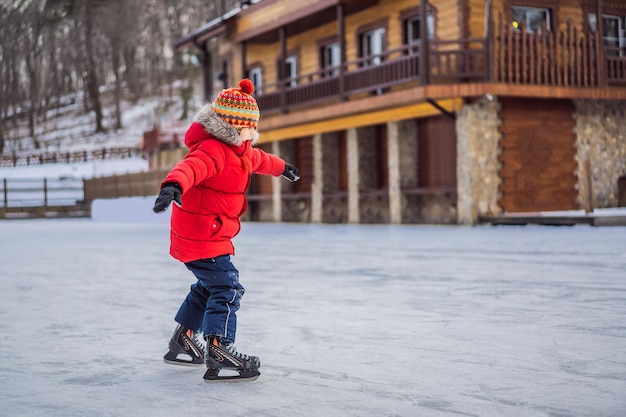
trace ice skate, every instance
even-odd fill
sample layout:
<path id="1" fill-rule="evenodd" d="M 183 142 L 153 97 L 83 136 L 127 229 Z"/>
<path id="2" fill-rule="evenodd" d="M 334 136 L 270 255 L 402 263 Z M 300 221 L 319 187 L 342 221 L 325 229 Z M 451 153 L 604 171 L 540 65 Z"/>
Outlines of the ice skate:
<path id="1" fill-rule="evenodd" d="M 228 344 L 219 342 L 216 337 L 212 337 L 208 341 L 205 352 L 205 361 L 207 369 L 203 378 L 207 382 L 231 381 L 229 382 L 252 381 L 257 379 L 260 374 L 258 370 L 260 366 L 260 361 L 258 357 L 246 355 L 238 352 L 232 343 Z"/>
<path id="2" fill-rule="evenodd" d="M 204 365 L 204 353 L 206 343 L 201 334 L 182 325 L 178 324 L 169 343 L 169 350 L 164 357 L 164 362 L 170 364 L 188 366 L 200 366 Z"/>

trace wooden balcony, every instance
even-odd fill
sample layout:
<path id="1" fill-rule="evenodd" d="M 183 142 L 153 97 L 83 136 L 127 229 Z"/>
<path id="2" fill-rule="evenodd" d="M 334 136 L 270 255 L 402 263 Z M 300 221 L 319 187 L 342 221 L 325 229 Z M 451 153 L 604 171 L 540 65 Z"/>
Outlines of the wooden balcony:
<path id="1" fill-rule="evenodd" d="M 383 95 L 401 86 L 417 87 L 454 85 L 456 91 L 460 85 L 498 85 L 501 92 L 503 86 L 529 88 L 536 92 L 538 87 L 545 89 L 568 88 L 570 98 L 589 97 L 579 89 L 600 89 L 605 97 L 608 86 L 611 98 L 626 99 L 626 56 L 622 49 L 605 47 L 593 33 L 582 33 L 569 23 L 566 31 L 527 33 L 523 27 L 521 31 L 506 30 L 501 20 L 498 35 L 475 39 L 445 40 L 429 41 L 426 47 L 420 43 L 408 45 L 377 55 L 346 62 L 341 66 L 330 68 L 263 86 L 256 94 L 260 108 L 267 113 L 277 112 L 282 113 L 323 103 L 339 103 L 366 96 Z M 544 96 L 550 96 L 549 91 L 544 91 Z"/>

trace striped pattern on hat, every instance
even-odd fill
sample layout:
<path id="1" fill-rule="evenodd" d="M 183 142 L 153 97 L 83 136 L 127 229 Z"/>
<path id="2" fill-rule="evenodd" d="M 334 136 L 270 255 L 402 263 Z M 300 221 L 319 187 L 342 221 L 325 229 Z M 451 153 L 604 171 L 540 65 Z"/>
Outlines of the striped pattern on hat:
<path id="1" fill-rule="evenodd" d="M 230 88 L 221 91 L 212 104 L 214 112 L 222 118 L 226 122 L 236 128 L 256 128 L 260 115 L 259 109 L 255 99 L 251 95 L 254 91 L 254 86 L 249 79 L 244 79 L 239 82 L 239 88 Z"/>

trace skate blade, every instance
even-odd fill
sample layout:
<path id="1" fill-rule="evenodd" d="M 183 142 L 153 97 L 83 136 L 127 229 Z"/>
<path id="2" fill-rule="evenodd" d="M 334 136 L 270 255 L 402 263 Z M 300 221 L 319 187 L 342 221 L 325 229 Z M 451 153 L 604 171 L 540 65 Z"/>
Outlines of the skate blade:
<path id="1" fill-rule="evenodd" d="M 250 382 L 256 380 L 260 376 L 260 372 L 257 370 L 234 370 L 220 369 L 208 368 L 203 377 L 204 381 L 208 383 L 221 382 Z"/>
<path id="2" fill-rule="evenodd" d="M 204 361 L 198 362 L 196 363 L 192 362 L 191 357 L 187 355 L 180 355 L 184 357 L 182 358 L 176 354 L 170 351 L 164 357 L 164 362 L 167 364 L 180 366 L 199 367 L 205 367 Z M 188 357 L 189 359 L 185 358 Z"/>

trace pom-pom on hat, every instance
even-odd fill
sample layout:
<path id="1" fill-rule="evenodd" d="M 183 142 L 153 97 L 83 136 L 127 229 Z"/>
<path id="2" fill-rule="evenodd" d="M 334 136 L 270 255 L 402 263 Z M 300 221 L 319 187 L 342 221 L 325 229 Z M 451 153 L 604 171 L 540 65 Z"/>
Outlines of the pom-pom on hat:
<path id="1" fill-rule="evenodd" d="M 260 115 L 259 109 L 255 99 L 251 95 L 254 91 L 254 84 L 247 78 L 241 80 L 238 84 L 240 88 L 231 88 L 222 90 L 213 102 L 212 106 L 215 113 L 219 116 L 226 122 L 236 128 L 256 128 Z"/>

